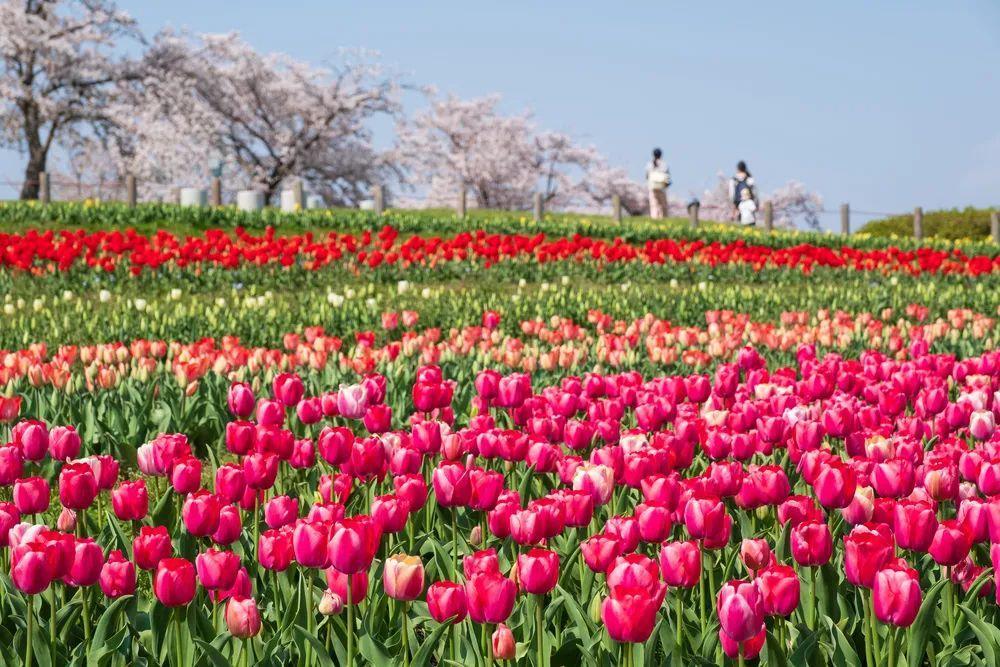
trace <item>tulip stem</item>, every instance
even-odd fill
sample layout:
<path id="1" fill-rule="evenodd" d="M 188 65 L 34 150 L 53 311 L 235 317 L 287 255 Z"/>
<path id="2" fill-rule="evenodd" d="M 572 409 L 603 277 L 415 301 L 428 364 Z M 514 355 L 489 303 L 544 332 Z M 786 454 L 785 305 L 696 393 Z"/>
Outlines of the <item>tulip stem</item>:
<path id="1" fill-rule="evenodd" d="M 50 595 L 50 604 L 49 635 L 51 655 L 56 655 L 56 600 L 57 596 L 56 591 L 56 584 L 53 582 L 49 589 Z M 85 623 L 89 623 L 88 613 L 87 612 L 86 603 L 84 603 L 84 615 Z M 85 588 L 81 587 L 81 596 L 84 596 Z M 89 643 L 89 631 L 85 636 L 87 642 Z"/>
<path id="2" fill-rule="evenodd" d="M 402 603 L 402 639 L 403 649 L 404 667 L 409 667 L 410 663 L 410 655 L 408 631 L 408 602 L 404 601 Z"/>
<path id="3" fill-rule="evenodd" d="M 255 495 L 253 515 L 252 520 L 254 528 L 254 543 L 253 547 L 257 563 L 259 568 L 260 562 L 260 554 L 259 537 L 260 533 L 259 520 L 260 496 L 258 491 L 254 490 Z"/>
<path id="4" fill-rule="evenodd" d="M 872 590 L 871 597 L 868 598 L 867 606 L 869 613 L 870 626 L 872 635 L 873 655 L 881 658 L 881 652 L 879 644 L 878 630 L 874 613 L 874 594 Z"/>
<path id="5" fill-rule="evenodd" d="M 896 641 L 896 628 L 890 628 L 888 635 L 888 645 L 887 652 L 888 656 L 887 663 L 888 667 L 898 667 L 898 663 Z"/>
<path id="6" fill-rule="evenodd" d="M 875 658 L 873 652 L 873 635 L 871 623 L 871 613 L 867 603 L 863 596 L 862 600 L 865 618 L 863 625 L 863 633 L 865 637 L 866 664 L 875 665 Z"/>
<path id="7" fill-rule="evenodd" d="M 174 613 L 175 622 L 174 633 L 174 640 L 176 655 L 176 663 L 178 667 L 182 664 L 183 649 L 182 648 L 181 631 L 182 621 L 181 617 L 182 611 L 182 607 L 176 607 Z"/>
<path id="8" fill-rule="evenodd" d="M 347 663 L 348 667 L 353 667 L 354 663 L 353 658 L 353 654 L 354 614 L 352 600 L 352 583 L 351 576 L 348 574 L 346 587 L 347 607 Z"/>
<path id="9" fill-rule="evenodd" d="M 243 641 L 242 648 L 242 656 L 241 654 L 242 667 L 248 667 L 249 661 L 249 654 L 250 646 L 251 639 L 248 638 Z"/>
<path id="10" fill-rule="evenodd" d="M 310 636 L 315 636 L 315 612 L 311 579 L 308 575 L 306 568 L 300 568 L 300 575 L 303 581 L 303 587 L 305 595 L 307 618 L 307 629 Z M 311 644 L 307 642 L 306 647 L 306 664 L 311 664 L 312 656 L 312 651 Z M 276 597 L 278 592 L 275 592 Z"/>
<path id="11" fill-rule="evenodd" d="M 680 588 L 675 589 L 676 607 L 676 616 L 675 620 L 676 628 L 676 650 L 679 656 L 681 651 L 682 643 L 682 598 L 680 594 Z"/>
<path id="12" fill-rule="evenodd" d="M 536 626 L 535 630 L 537 638 L 537 663 L 538 667 L 542 667 L 544 664 L 543 660 L 544 652 L 544 640 L 543 617 L 543 596 L 540 595 L 536 597 L 536 605 L 535 614 Z"/>
<path id="13" fill-rule="evenodd" d="M 87 595 L 88 591 L 87 587 L 83 586 L 80 589 L 82 604 L 83 621 L 85 641 L 89 644 L 91 639 L 91 621 L 89 609 L 89 604 Z M 55 624 L 55 614 L 53 611 L 52 618 L 52 623 Z"/>
<path id="14" fill-rule="evenodd" d="M 706 632 L 706 610 L 707 598 L 705 588 L 706 575 L 705 570 L 705 552 L 702 544 L 699 550 L 702 563 L 702 571 L 699 580 L 699 611 L 701 626 L 701 631 L 703 638 Z"/>
<path id="15" fill-rule="evenodd" d="M 808 626 L 810 630 L 815 630 L 818 622 L 818 599 L 816 585 L 816 567 L 809 567 L 810 578 L 811 612 L 811 616 L 809 626 Z"/>
<path id="16" fill-rule="evenodd" d="M 453 573 L 456 581 L 458 578 L 458 542 L 457 519 L 457 507 L 452 507 L 451 518 L 453 543 L 452 548 L 454 571 Z"/>
<path id="17" fill-rule="evenodd" d="M 25 661 L 25 667 L 31 667 L 33 656 L 34 613 L 34 595 L 28 595 L 26 609 L 26 638 Z"/>

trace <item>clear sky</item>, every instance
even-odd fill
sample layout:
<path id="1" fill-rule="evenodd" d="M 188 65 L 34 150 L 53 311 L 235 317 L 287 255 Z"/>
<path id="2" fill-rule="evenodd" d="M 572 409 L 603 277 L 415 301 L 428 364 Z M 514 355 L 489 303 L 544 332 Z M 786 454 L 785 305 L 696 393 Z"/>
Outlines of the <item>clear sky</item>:
<path id="1" fill-rule="evenodd" d="M 765 192 L 794 177 L 822 195 L 829 210 L 849 201 L 855 210 L 889 211 L 1000 204 L 1000 4 L 996 0 L 884 2 L 588 2 L 347 2 L 175 0 L 168 2 L 120 0 L 148 34 L 168 25 L 198 32 L 238 31 L 255 47 L 313 61 L 335 58 L 340 47 L 371 49 L 410 82 L 469 97 L 501 92 L 507 111 L 533 110 L 540 127 L 568 132 L 639 176 L 650 148 L 661 145 L 671 167 L 678 196 L 698 194 L 739 159 L 745 159 Z M 0 155 L 0 175 L 20 178 L 21 162 L 16 154 Z M 391 142 L 391 126 L 379 127 L 379 144 Z M 411 95 L 407 105 L 413 109 L 421 100 Z M 835 214 L 823 219 L 834 227 Z"/>

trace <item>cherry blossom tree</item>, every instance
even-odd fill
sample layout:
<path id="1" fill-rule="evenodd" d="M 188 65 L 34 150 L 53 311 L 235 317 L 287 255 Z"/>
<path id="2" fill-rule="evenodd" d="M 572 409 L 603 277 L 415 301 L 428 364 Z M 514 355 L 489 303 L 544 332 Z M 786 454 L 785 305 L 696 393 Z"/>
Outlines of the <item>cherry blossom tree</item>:
<path id="1" fill-rule="evenodd" d="M 118 82 L 139 76 L 134 61 L 113 54 L 121 39 L 141 39 L 134 21 L 108 0 L 3 0 L 0 7 L 0 141 L 27 154 L 24 181 L 20 194 L 21 199 L 38 198 L 39 176 L 46 169 L 52 147 L 73 132 L 109 124 L 105 108 Z"/>
<path id="2" fill-rule="evenodd" d="M 819 214 L 823 207 L 823 199 L 819 194 L 808 191 L 803 184 L 795 180 L 790 180 L 770 194 L 768 198 L 772 203 L 774 212 L 775 225 L 787 228 L 795 228 L 800 221 L 809 229 L 820 230 Z"/>
<path id="3" fill-rule="evenodd" d="M 338 68 L 315 67 L 280 54 L 259 54 L 235 34 L 190 37 L 166 31 L 157 36 L 145 57 L 147 76 L 141 85 L 126 86 L 115 109 L 118 131 L 104 146 L 122 169 L 149 181 L 178 184 L 194 178 L 204 179 L 221 161 L 229 177 L 260 189 L 269 203 L 286 180 L 300 177 L 332 204 L 354 204 L 389 171 L 388 162 L 374 149 L 368 123 L 376 114 L 392 114 L 397 110 L 395 82 L 372 64 L 349 62 Z"/>
<path id="4" fill-rule="evenodd" d="M 492 95 L 470 100 L 462 100 L 453 96 L 431 102 L 430 108 L 397 125 L 396 156 L 411 187 L 426 188 L 426 202 L 431 205 L 452 205 L 460 189 L 470 192 L 479 208 L 522 209 L 530 207 L 535 192 L 541 192 L 547 207 L 558 208 L 570 205 L 586 195 L 582 183 L 587 169 L 600 159 L 596 149 L 576 145 L 570 137 L 564 134 L 538 130 L 529 113 L 505 115 L 499 111 L 500 96 Z"/>
<path id="5" fill-rule="evenodd" d="M 622 208 L 628 215 L 635 216 L 647 214 L 649 210 L 649 200 L 647 187 L 631 178 L 625 169 L 618 167 L 612 167 L 603 161 L 593 166 L 588 172 L 583 182 L 583 188 L 591 203 L 595 206 L 605 210 L 610 207 L 613 196 L 617 195 L 620 199 Z"/>

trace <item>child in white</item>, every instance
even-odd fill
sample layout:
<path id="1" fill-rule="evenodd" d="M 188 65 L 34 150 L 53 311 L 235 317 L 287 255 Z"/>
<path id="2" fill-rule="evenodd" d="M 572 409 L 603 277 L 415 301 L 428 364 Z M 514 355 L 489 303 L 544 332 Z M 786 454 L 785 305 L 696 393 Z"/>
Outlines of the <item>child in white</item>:
<path id="1" fill-rule="evenodd" d="M 756 215 L 757 207 L 755 202 L 752 197 L 752 193 L 750 188 L 743 188 L 741 194 L 741 200 L 738 206 L 740 224 L 751 226 L 756 224 Z"/>

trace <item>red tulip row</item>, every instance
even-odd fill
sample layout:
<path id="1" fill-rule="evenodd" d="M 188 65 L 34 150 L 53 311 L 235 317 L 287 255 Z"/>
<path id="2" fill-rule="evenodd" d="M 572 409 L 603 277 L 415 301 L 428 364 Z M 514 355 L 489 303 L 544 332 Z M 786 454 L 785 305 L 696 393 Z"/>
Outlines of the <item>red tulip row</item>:
<path id="1" fill-rule="evenodd" d="M 308 397 L 301 377 L 287 372 L 274 377 L 270 397 L 257 397 L 248 384 L 234 383 L 228 393 L 229 422 L 219 466 L 209 471 L 183 434 L 164 434 L 137 449 L 137 471 L 126 470 L 111 456 L 85 453 L 73 427 L 18 421 L 0 452 L 0 486 L 11 489 L 11 501 L 0 503 L 0 545 L 8 548 L 12 582 L 29 599 L 55 584 L 82 592 L 96 584 L 109 599 L 137 592 L 137 569 L 152 572 L 152 596 L 167 608 L 191 605 L 200 585 L 215 603 L 226 602 L 225 621 L 234 637 L 251 638 L 265 627 L 257 603 L 266 592 L 265 572 L 324 571 L 329 591 L 307 615 L 348 613 L 348 661 L 354 656 L 354 607 L 369 596 L 369 571 L 381 564 L 383 594 L 404 604 L 422 597 L 437 623 L 458 624 L 466 618 L 493 630 L 490 652 L 501 660 L 514 658 L 514 633 L 506 624 L 523 594 L 535 597 L 537 654 L 542 665 L 547 647 L 541 598 L 552 595 L 575 565 L 568 558 L 578 544 L 582 587 L 584 566 L 597 575 L 602 593 L 600 616 L 608 636 L 624 646 L 647 641 L 661 615 L 676 627 L 675 652 L 694 652 L 683 610 L 697 606 L 703 634 L 714 603 L 721 649 L 730 657 L 753 658 L 762 650 L 769 627 L 782 651 L 791 645 L 783 620 L 800 613 L 812 629 L 819 630 L 817 570 L 835 561 L 848 585 L 859 589 L 868 664 L 892 664 L 900 647 L 892 628 L 912 625 L 928 586 L 942 582 L 950 597 L 944 613 L 955 622 L 954 586 L 969 590 L 985 570 L 980 544 L 1000 559 L 1000 456 L 1000 352 L 960 360 L 915 346 L 899 361 L 874 350 L 850 360 L 802 345 L 797 368 L 770 369 L 752 346 L 710 375 L 642 377 L 636 372 L 575 376 L 539 390 L 527 374 L 483 371 L 475 379 L 474 414 L 464 426 L 454 423 L 453 384 L 436 366 L 422 366 L 408 391 L 414 410 L 407 429 L 390 431 L 387 379 L 377 374 L 320 396 Z M 452 570 L 426 588 L 423 559 L 401 553 L 379 559 L 379 551 L 415 547 L 416 523 L 451 520 Z M 106 494 L 116 521 L 137 527 L 128 554 L 93 540 L 106 514 L 92 509 Z M 183 499 L 176 531 L 151 521 L 150 506 L 157 496 Z M 736 550 L 748 576 L 716 583 L 717 554 Z M 61 506 L 56 531 L 28 520 L 48 512 L 53 482 Z M 180 529 L 201 544 L 194 561 L 176 556 Z M 310 425 L 328 421 L 313 439 L 295 436 L 295 421 Z M 457 531 L 459 515 L 476 523 L 466 541 Z M 307 471 L 320 473 L 315 489 L 302 486 Z M 807 578 L 813 598 L 804 609 L 800 592 Z M 52 479 L 28 472 L 52 469 Z"/>
<path id="2" fill-rule="evenodd" d="M 818 267 L 938 274 L 984 275 L 1000 269 L 1000 257 L 970 256 L 957 249 L 948 251 L 926 248 L 910 251 L 891 246 L 884 249 L 833 248 L 804 244 L 791 247 L 776 247 L 739 240 L 727 244 L 665 238 L 639 243 L 583 237 L 549 238 L 544 235 L 490 234 L 482 231 L 461 233 L 450 237 L 400 237 L 396 230 L 387 226 L 375 234 L 330 233 L 277 236 L 271 227 L 259 237 L 239 228 L 233 234 L 220 229 L 182 238 L 162 230 L 149 237 L 133 231 L 100 231 L 72 230 L 0 234 L 0 266 L 35 272 L 65 271 L 80 265 L 108 272 L 123 264 L 135 273 L 162 267 L 210 266 L 229 269 L 244 266 L 298 266 L 313 270 L 344 261 L 361 270 L 387 266 L 433 265 L 443 262 L 475 260 L 489 266 L 500 262 L 529 260 L 541 263 L 565 261 L 632 262 L 651 264 L 694 262 L 712 265 L 729 264 L 800 269 L 807 273 Z"/>

